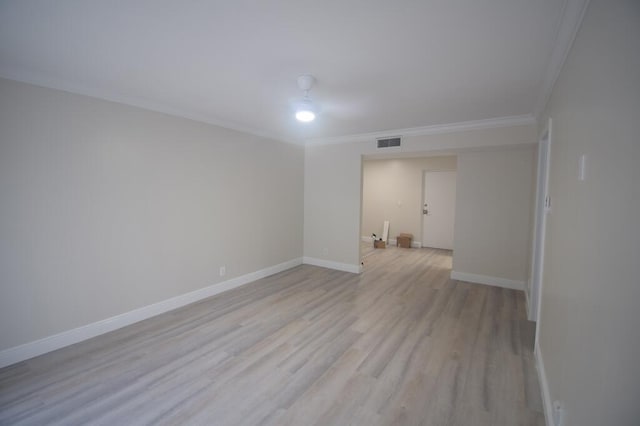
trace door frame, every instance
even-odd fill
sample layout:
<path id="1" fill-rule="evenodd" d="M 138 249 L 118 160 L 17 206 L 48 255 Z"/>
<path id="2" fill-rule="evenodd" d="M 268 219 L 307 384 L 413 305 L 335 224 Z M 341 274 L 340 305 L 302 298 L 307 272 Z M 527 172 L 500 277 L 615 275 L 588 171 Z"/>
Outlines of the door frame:
<path id="1" fill-rule="evenodd" d="M 536 341 L 537 343 L 541 305 L 541 301 L 543 282 L 546 228 L 546 217 L 550 210 L 551 206 L 549 191 L 549 178 L 551 159 L 552 123 L 552 119 L 549 118 L 545 127 L 541 134 L 538 143 L 538 157 L 536 187 L 536 196 L 534 216 L 534 223 L 532 243 L 530 277 L 529 297 L 528 304 L 528 316 L 529 320 L 538 322 L 536 329 Z"/>
<path id="2" fill-rule="evenodd" d="M 457 166 L 456 169 L 439 168 L 437 169 L 422 169 L 422 176 L 421 207 L 421 211 L 426 201 L 425 198 L 425 179 L 427 173 L 440 172 L 456 172 L 456 185 L 457 183 Z M 420 239 L 424 240 L 424 227 L 425 225 L 424 214 L 421 214 L 421 232 Z M 422 248 L 426 247 L 423 240 L 420 245 L 421 249 Z M 455 231 L 455 215 L 454 213 L 453 221 L 454 227 Z M 457 159 L 457 154 L 455 154 L 455 155 Z M 455 240 L 455 234 L 454 236 L 454 242 Z M 456 190 L 457 192 L 457 185 Z"/>

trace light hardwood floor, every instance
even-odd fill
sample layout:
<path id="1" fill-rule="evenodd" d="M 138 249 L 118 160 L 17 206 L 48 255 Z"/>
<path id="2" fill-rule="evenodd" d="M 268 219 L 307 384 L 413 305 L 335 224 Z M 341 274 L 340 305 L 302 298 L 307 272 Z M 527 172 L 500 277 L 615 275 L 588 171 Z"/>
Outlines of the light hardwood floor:
<path id="1" fill-rule="evenodd" d="M 526 320 L 523 292 L 449 280 L 451 253 L 443 250 L 387 248 L 366 256 L 364 273 L 357 275 L 310 266 L 300 266 L 203 301 L 96 338 L 0 370 L 0 424 L 89 424 L 122 425 L 138 424 L 285 425 L 545 425 L 532 352 L 534 324 Z"/>

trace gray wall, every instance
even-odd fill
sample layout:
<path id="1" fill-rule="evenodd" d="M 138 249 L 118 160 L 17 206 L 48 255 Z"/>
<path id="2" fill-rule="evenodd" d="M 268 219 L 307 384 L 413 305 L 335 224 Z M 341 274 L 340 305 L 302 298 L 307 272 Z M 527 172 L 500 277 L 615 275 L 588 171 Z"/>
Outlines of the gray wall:
<path id="1" fill-rule="evenodd" d="M 534 146 L 493 151 L 461 152 L 458 158 L 453 270 L 458 273 L 467 273 L 517 282 L 523 287 L 527 281 L 530 251 L 531 195 L 534 172 Z"/>
<path id="2" fill-rule="evenodd" d="M 304 148 L 111 102 L 0 79 L 0 350 L 5 349 L 126 312 L 225 280 L 302 256 Z M 220 278 L 218 268 L 226 264 L 227 276 Z"/>
<path id="3" fill-rule="evenodd" d="M 562 400 L 566 408 L 566 425 L 639 425 L 640 418 L 640 326 L 638 305 L 640 296 L 640 1 L 591 0 L 580 30 L 555 87 L 544 115 L 553 118 L 550 179 L 551 211 L 548 217 L 544 278 L 541 311 L 539 344 L 550 392 L 550 400 Z M 578 180 L 578 162 L 582 153 L 587 157 L 586 181 Z"/>
<path id="4" fill-rule="evenodd" d="M 361 213 L 362 157 L 377 154 L 374 141 L 327 145 L 317 145 L 307 146 L 305 154 L 305 193 L 304 256 L 331 262 L 359 266 L 359 250 Z M 409 137 L 404 139 L 402 149 L 398 154 L 422 153 L 435 155 L 442 150 L 460 153 L 490 148 L 493 153 L 503 150 L 512 150 L 514 145 L 527 147 L 522 148 L 531 152 L 531 146 L 536 140 L 536 130 L 534 126 L 522 125 L 518 126 Z M 493 247 L 503 243 L 492 239 L 478 242 L 479 250 L 500 253 L 499 249 Z M 518 188 L 530 199 L 531 187 L 530 180 Z M 511 276 L 510 266 L 506 265 L 504 271 L 496 271 L 496 278 Z M 517 250 L 521 252 L 528 252 L 528 237 Z M 493 195 L 495 189 L 488 186 L 484 190 Z M 462 272 L 480 274 L 483 271 L 467 270 Z M 497 218 L 486 217 L 487 222 L 502 220 Z M 529 228 L 528 221 L 523 232 L 528 236 Z M 525 256 L 517 261 L 527 264 L 528 260 Z M 525 173 L 531 174 L 532 165 L 528 165 Z M 507 174 L 502 177 L 508 181 L 513 177 Z M 523 214 L 528 217 L 529 213 L 527 205 Z M 456 261 L 456 247 L 454 247 L 454 265 Z M 462 172 L 458 163 L 458 176 Z M 486 169 L 487 175 L 495 172 Z M 493 259 L 493 265 L 501 259 Z M 512 214 L 521 214 L 519 209 Z M 465 237 L 456 235 L 456 240 Z M 503 166 L 503 170 L 513 170 Z M 457 192 L 461 189 L 457 182 Z M 522 165 L 519 159 L 516 164 Z"/>

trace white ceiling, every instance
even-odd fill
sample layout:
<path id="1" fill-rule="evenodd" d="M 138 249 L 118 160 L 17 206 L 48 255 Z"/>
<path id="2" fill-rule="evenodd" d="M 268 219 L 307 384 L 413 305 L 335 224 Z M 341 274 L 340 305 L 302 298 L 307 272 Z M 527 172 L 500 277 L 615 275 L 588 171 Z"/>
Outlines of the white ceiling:
<path id="1" fill-rule="evenodd" d="M 291 141 L 297 141 L 529 114 L 535 111 L 559 29 L 565 0 L 366 0 L 322 1 L 292 0 L 168 1 L 4 0 L 0 2 L 0 76 L 124 102 Z M 312 73 L 318 80 L 310 95 L 322 110 L 318 119 L 309 125 L 294 120 L 291 105 L 301 97 L 295 78 L 302 73 Z"/>

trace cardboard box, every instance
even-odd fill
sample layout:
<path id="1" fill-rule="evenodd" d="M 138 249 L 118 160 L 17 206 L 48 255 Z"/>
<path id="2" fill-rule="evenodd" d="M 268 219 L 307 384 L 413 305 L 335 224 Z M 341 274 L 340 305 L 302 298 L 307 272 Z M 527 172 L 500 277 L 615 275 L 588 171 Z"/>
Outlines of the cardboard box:
<path id="1" fill-rule="evenodd" d="M 386 244 L 385 241 L 378 240 L 374 240 L 374 248 L 386 248 Z"/>
<path id="2" fill-rule="evenodd" d="M 396 238 L 397 242 L 397 246 L 399 247 L 406 248 L 411 248 L 412 244 L 412 240 L 413 238 L 412 234 L 402 233 Z"/>

